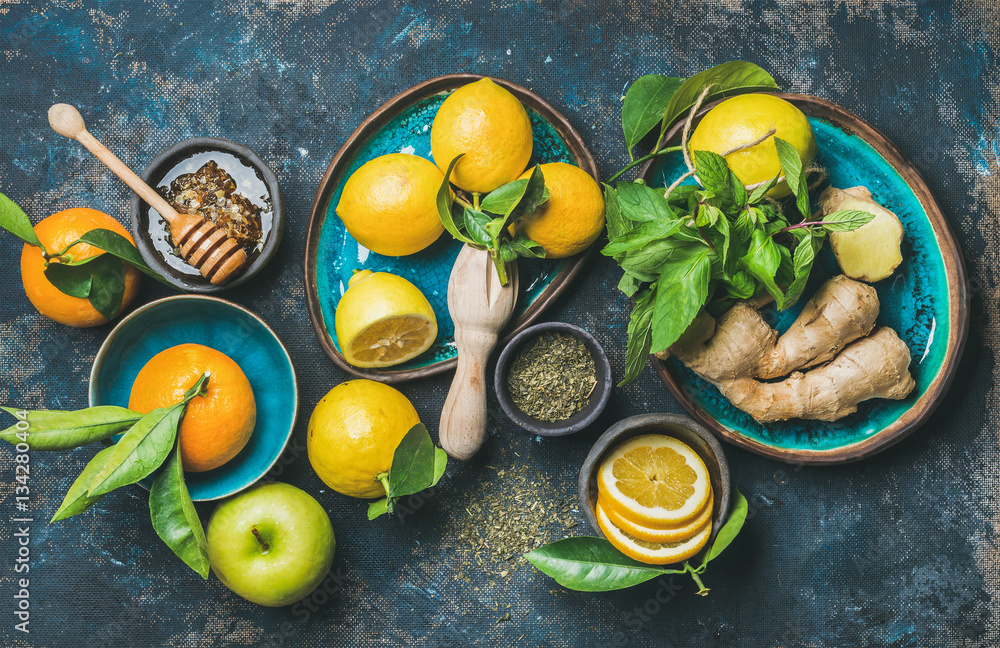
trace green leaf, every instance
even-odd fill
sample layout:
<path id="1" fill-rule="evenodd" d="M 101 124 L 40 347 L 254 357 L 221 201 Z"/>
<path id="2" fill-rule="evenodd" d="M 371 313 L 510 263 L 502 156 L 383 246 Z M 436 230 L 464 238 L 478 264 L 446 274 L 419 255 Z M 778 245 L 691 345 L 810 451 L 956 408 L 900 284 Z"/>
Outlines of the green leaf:
<path id="1" fill-rule="evenodd" d="M 166 285 L 172 285 L 160 275 L 148 267 L 143 260 L 136 246 L 132 244 L 129 240 L 120 234 L 111 230 L 99 228 L 90 231 L 81 236 L 79 241 L 92 245 L 122 260 L 149 276 Z"/>
<path id="2" fill-rule="evenodd" d="M 787 308 L 795 304 L 802 294 L 808 280 L 816 256 L 823 239 L 815 237 L 805 231 L 795 248 L 793 256 L 793 280 L 790 284 L 786 293 L 784 307 Z"/>
<path id="3" fill-rule="evenodd" d="M 717 207 L 708 203 L 702 203 L 698 211 L 698 215 L 696 219 L 696 226 L 703 227 L 709 226 L 713 227 L 717 225 L 720 220 L 725 220 L 726 218 L 721 210 Z"/>
<path id="4" fill-rule="evenodd" d="M 781 254 L 775 241 L 762 230 L 754 230 L 749 250 L 740 260 L 741 266 L 746 269 L 748 273 L 760 282 L 767 291 L 775 300 L 779 309 L 783 308 L 784 294 L 776 284 L 774 279 L 781 261 Z"/>
<path id="5" fill-rule="evenodd" d="M 463 211 L 464 228 L 470 238 L 474 241 L 482 245 L 487 246 L 491 245 L 491 237 L 486 228 L 486 224 L 491 220 L 490 216 L 482 212 L 466 207 Z"/>
<path id="6" fill-rule="evenodd" d="M 29 218 L 20 207 L 4 194 L 0 193 L 0 227 L 8 231 L 26 243 L 45 250 L 34 231 Z"/>
<path id="7" fill-rule="evenodd" d="M 69 489 L 62 503 L 51 519 L 51 523 L 77 515 L 86 511 L 104 496 L 93 497 L 88 495 L 88 488 L 93 479 L 103 468 L 115 449 L 111 446 L 102 450 L 88 463 Z"/>
<path id="8" fill-rule="evenodd" d="M 388 513 L 388 497 L 385 497 L 369 504 L 367 515 L 369 521 L 373 520 Z"/>
<path id="9" fill-rule="evenodd" d="M 775 187 L 781 178 L 781 174 L 779 173 L 762 185 L 754 189 L 747 199 L 747 204 L 753 205 L 758 203 L 763 200 L 768 191 Z"/>
<path id="10" fill-rule="evenodd" d="M 446 470 L 448 457 L 447 452 L 441 448 L 435 446 L 434 451 L 434 464 L 432 486 L 436 485 L 443 476 Z"/>
<path id="11" fill-rule="evenodd" d="M 613 240 L 621 235 L 631 227 L 631 223 L 626 220 L 622 214 L 618 202 L 616 190 L 611 186 L 603 182 L 603 187 L 605 208 L 606 226 L 607 233 L 609 240 Z"/>
<path id="12" fill-rule="evenodd" d="M 623 182 L 616 185 L 617 202 L 622 217 L 632 222 L 643 222 L 664 219 L 672 219 L 676 217 L 663 195 L 662 191 L 651 188 L 641 182 Z"/>
<path id="13" fill-rule="evenodd" d="M 710 151 L 697 150 L 692 153 L 698 178 L 705 189 L 730 202 L 732 201 L 732 189 L 730 185 L 730 172 L 727 162 L 722 156 Z"/>
<path id="14" fill-rule="evenodd" d="M 777 137 L 773 137 L 781 166 L 784 173 L 786 183 L 796 198 L 796 205 L 803 217 L 807 218 L 811 217 L 811 211 L 806 177 L 803 170 L 801 157 L 793 145 Z"/>
<path id="15" fill-rule="evenodd" d="M 178 437 L 173 451 L 156 473 L 149 495 L 149 504 L 152 524 L 157 534 L 172 551 L 185 563 L 205 579 L 209 576 L 209 562 L 206 536 L 200 519 L 194 506 L 185 483 Z"/>
<path id="16" fill-rule="evenodd" d="M 452 212 L 452 206 L 454 199 L 450 184 L 450 180 L 451 174 L 456 164 L 464 154 L 458 154 L 449 164 L 442 183 L 438 191 L 436 198 L 436 203 L 439 217 L 444 227 L 456 240 L 481 247 L 470 238 L 460 231 L 454 219 Z"/>
<path id="17" fill-rule="evenodd" d="M 208 379 L 208 374 L 203 374 L 192 388 L 188 390 L 181 402 L 165 407 L 158 408 L 144 416 L 124 434 L 114 446 L 115 450 L 102 471 L 96 476 L 89 489 L 88 495 L 93 496 L 104 494 L 119 487 L 138 482 L 160 467 L 173 448 L 179 422 L 187 403 L 201 392 Z"/>
<path id="18" fill-rule="evenodd" d="M 603 248 L 602 253 L 607 256 L 614 256 L 635 251 L 653 242 L 669 238 L 675 234 L 685 223 L 679 219 L 670 218 L 643 222 L 613 240 Z"/>
<path id="19" fill-rule="evenodd" d="M 593 592 L 617 590 L 633 586 L 670 573 L 683 573 L 675 570 L 666 570 L 648 565 L 629 558 L 617 550 L 606 539 L 586 536 L 579 536 L 564 539 L 543 546 L 524 555 L 537 569 L 555 579 L 559 584 L 572 590 Z"/>
<path id="20" fill-rule="evenodd" d="M 91 268 L 91 286 L 88 298 L 92 306 L 108 320 L 114 319 L 121 305 L 125 290 L 123 262 L 110 254 L 101 254 L 95 258 L 93 263 L 86 265 Z"/>
<path id="21" fill-rule="evenodd" d="M 832 232 L 846 232 L 856 230 L 869 222 L 875 217 L 875 213 L 859 210 L 838 210 L 822 217 L 822 227 L 825 231 Z"/>
<path id="22" fill-rule="evenodd" d="M 728 277 L 725 282 L 725 285 L 728 295 L 734 299 L 748 299 L 754 296 L 756 289 L 756 285 L 752 277 L 744 270 L 737 270 Z"/>
<path id="23" fill-rule="evenodd" d="M 390 497 L 397 498 L 417 493 L 431 486 L 434 480 L 435 462 L 435 448 L 426 427 L 419 423 L 409 430 L 395 449 L 388 479 Z"/>
<path id="24" fill-rule="evenodd" d="M 641 287 L 643 282 L 629 274 L 625 273 L 620 280 L 618 285 L 618 289 L 627 296 L 631 298 Z"/>
<path id="25" fill-rule="evenodd" d="M 625 142 L 631 159 L 631 151 L 663 118 L 665 111 L 678 88 L 683 84 L 685 79 L 654 74 L 639 77 L 629 88 L 622 103 L 622 124 Z"/>
<path id="26" fill-rule="evenodd" d="M 517 256 L 531 258 L 546 258 L 546 253 L 544 247 L 540 244 L 532 240 L 521 230 L 517 230 L 513 239 L 508 243 Z"/>
<path id="27" fill-rule="evenodd" d="M 33 451 L 50 451 L 63 450 L 82 446 L 109 438 L 126 430 L 142 418 L 141 414 L 116 406 L 99 406 L 72 412 L 30 411 L 26 414 L 27 430 L 19 429 L 17 423 L 0 432 L 0 439 L 15 445 L 21 441 L 20 437 L 27 433 L 28 443 Z M 1 408 L 22 421 L 26 420 L 18 416 L 16 408 Z"/>
<path id="28" fill-rule="evenodd" d="M 524 196 L 528 185 L 528 179 L 519 179 L 501 186 L 488 194 L 481 202 L 481 209 L 492 214 L 501 215 L 506 215 L 509 211 L 513 210 Z"/>
<path id="29" fill-rule="evenodd" d="M 90 259 L 80 265 L 73 265 L 55 262 L 48 265 L 44 270 L 45 277 L 61 292 L 72 297 L 85 298 L 89 296 L 92 285 L 92 266 L 101 255 Z"/>
<path id="30" fill-rule="evenodd" d="M 645 291 L 636 301 L 629 320 L 627 335 L 627 347 L 624 376 L 617 386 L 623 386 L 635 380 L 645 368 L 650 351 L 652 340 L 652 320 L 656 293 L 654 287 Z"/>
<path id="31" fill-rule="evenodd" d="M 705 87 L 712 87 L 705 100 L 705 104 L 718 98 L 746 92 L 773 90 L 779 88 L 771 75 L 757 65 L 742 61 L 731 61 L 701 72 L 687 79 L 674 94 L 661 121 L 660 140 L 678 118 L 684 115 L 690 110 Z"/>
<path id="32" fill-rule="evenodd" d="M 739 490 L 733 489 L 736 502 L 726 521 L 717 534 L 711 546 L 706 553 L 701 566 L 703 566 L 721 554 L 731 543 L 739 533 L 745 522 L 748 512 L 748 503 L 744 495 Z"/>
<path id="33" fill-rule="evenodd" d="M 711 272 L 711 261 L 708 250 L 703 247 L 701 249 L 693 248 L 687 255 L 673 259 L 664 266 L 656 285 L 656 298 L 653 314 L 651 351 L 656 352 L 668 349 L 684 332 L 707 301 Z"/>

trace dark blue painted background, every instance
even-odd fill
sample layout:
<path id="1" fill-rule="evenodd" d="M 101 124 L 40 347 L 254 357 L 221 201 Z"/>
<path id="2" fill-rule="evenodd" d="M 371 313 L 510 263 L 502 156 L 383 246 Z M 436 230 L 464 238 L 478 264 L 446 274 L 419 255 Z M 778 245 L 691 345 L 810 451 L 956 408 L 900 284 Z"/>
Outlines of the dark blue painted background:
<path id="1" fill-rule="evenodd" d="M 50 132 L 44 113 L 57 100 L 78 104 L 92 131 L 134 168 L 142 168 L 161 148 L 190 135 L 222 136 L 254 147 L 278 172 L 289 208 L 289 227 L 269 273 L 226 296 L 258 313 L 280 333 L 295 360 L 302 389 L 300 421 L 281 478 L 306 489 L 330 511 L 338 534 L 337 593 L 314 609 L 261 609 L 228 592 L 215 577 L 204 583 L 165 549 L 151 530 L 144 490 L 126 488 L 70 522 L 32 525 L 31 635 L 14 632 L 13 453 L 0 451 L 0 644 L 17 646 L 470 645 L 513 646 L 996 646 L 1000 641 L 997 393 L 993 381 L 998 335 L 997 246 L 1000 242 L 997 49 L 1000 44 L 1000 11 L 990 2 L 795 2 L 705 1 L 585 3 L 578 0 L 469 2 L 117 2 L 0 0 L 0 189 L 25 207 L 35 221 L 66 206 L 91 206 L 127 222 L 127 190 L 80 147 Z M 367 523 L 363 503 L 334 494 L 316 479 L 304 454 L 305 423 L 318 398 L 346 377 L 322 354 L 305 313 L 301 265 L 307 216 L 319 179 L 336 150 L 367 113 L 401 90 L 432 76 L 458 71 L 496 75 L 534 89 L 564 113 L 584 135 L 606 177 L 621 166 L 624 154 L 618 122 L 619 99 L 630 81 L 649 72 L 685 75 L 735 57 L 767 66 L 785 89 L 824 96 L 859 114 L 887 134 L 921 170 L 955 228 L 965 251 L 974 292 L 972 332 L 965 360 L 948 400 L 926 427 L 882 456 L 846 467 L 796 469 L 728 447 L 734 481 L 753 502 L 747 529 L 705 577 L 713 592 L 703 600 L 681 579 L 596 596 L 565 591 L 527 567 L 491 586 L 501 565 L 485 555 L 487 575 L 457 581 L 450 529 L 462 521 L 468 498 L 501 498 L 506 482 L 490 469 L 525 462 L 550 477 L 549 495 L 575 501 L 576 470 L 596 436 L 615 420 L 641 412 L 679 410 L 650 370 L 628 388 L 618 389 L 598 425 L 575 438 L 537 441 L 514 429 L 491 399 L 492 441 L 476 461 L 450 468 L 444 484 L 415 516 Z M 0 401 L 24 407 L 70 409 L 85 406 L 89 364 L 110 326 L 73 330 L 39 317 L 24 296 L 16 267 L 21 245 L 3 234 L 0 245 Z M 602 340 L 621 375 L 627 310 L 612 263 L 600 261 L 548 315 L 589 328 Z M 46 520 L 96 447 L 32 456 L 32 513 Z M 401 386 L 433 429 L 450 379 L 445 376 Z M 147 281 L 136 305 L 170 293 Z M 204 520 L 213 507 L 198 506 Z"/>

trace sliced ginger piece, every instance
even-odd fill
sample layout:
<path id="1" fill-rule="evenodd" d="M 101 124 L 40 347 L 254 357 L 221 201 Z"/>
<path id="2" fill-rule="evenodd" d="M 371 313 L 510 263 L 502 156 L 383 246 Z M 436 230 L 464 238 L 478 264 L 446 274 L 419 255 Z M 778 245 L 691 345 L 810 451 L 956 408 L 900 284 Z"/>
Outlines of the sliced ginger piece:
<path id="1" fill-rule="evenodd" d="M 849 277 L 871 283 L 876 282 L 889 277 L 902 261 L 901 248 L 903 228 L 899 219 L 894 213 L 875 203 L 869 191 L 864 186 L 842 190 L 830 187 L 821 194 L 819 203 L 824 215 L 841 210 L 859 210 L 874 214 L 874 219 L 852 232 L 832 232 L 829 236 L 831 247 L 842 271 Z"/>

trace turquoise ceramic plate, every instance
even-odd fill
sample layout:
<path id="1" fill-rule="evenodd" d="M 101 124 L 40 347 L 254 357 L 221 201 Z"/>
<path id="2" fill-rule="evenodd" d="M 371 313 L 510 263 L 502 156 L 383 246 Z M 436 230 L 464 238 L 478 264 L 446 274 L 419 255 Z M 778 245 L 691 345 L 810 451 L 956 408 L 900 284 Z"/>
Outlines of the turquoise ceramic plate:
<path id="1" fill-rule="evenodd" d="M 118 324 L 105 341 L 98 353 L 91 372 L 89 394 L 90 406 L 109 405 L 127 406 L 133 380 L 148 360 L 161 351 L 181 343 L 197 343 L 217 349 L 237 362 L 251 383 L 257 407 L 256 425 L 247 446 L 234 458 L 217 469 L 199 473 L 185 472 L 185 480 L 192 499 L 198 501 L 218 499 L 240 491 L 263 477 L 279 458 L 294 428 L 298 405 L 298 386 L 291 359 L 276 334 L 256 315 L 230 302 L 208 296 L 182 295 L 158 300 L 136 310 Z M 140 482 L 149 489 L 151 479 Z"/>
<path id="2" fill-rule="evenodd" d="M 429 80 L 398 95 L 373 113 L 350 137 L 331 163 L 316 195 L 308 230 L 305 263 L 306 297 L 314 329 L 326 353 L 340 366 L 352 374 L 391 383 L 438 373 L 455 367 L 454 329 L 446 304 L 447 286 L 451 269 L 461 245 L 445 234 L 434 244 L 417 254 L 398 258 L 375 254 L 362 247 L 349 235 L 335 211 L 345 181 L 363 164 L 377 156 L 399 152 L 412 153 L 430 159 L 430 128 L 439 105 L 452 90 L 479 79 L 479 75 L 457 74 Z M 334 312 L 353 272 L 362 269 L 395 273 L 414 283 L 430 301 L 438 320 L 438 336 L 431 348 L 416 358 L 391 369 L 360 369 L 345 363 L 334 330 Z M 535 134 L 531 164 L 561 161 L 573 163 L 597 178 L 596 165 L 580 137 L 563 116 L 535 94 L 510 82 L 495 80 L 516 95 L 526 107 Z M 515 317 L 504 333 L 506 340 L 534 321 L 580 270 L 588 252 L 573 258 L 556 261 L 519 259 L 520 289 Z"/>
<path id="3" fill-rule="evenodd" d="M 917 171 L 884 136 L 856 116 L 830 102 L 812 96 L 780 94 L 800 107 L 812 123 L 819 150 L 817 162 L 826 168 L 831 185 L 840 188 L 864 185 L 870 189 L 876 201 L 895 212 L 904 224 L 903 263 L 890 278 L 875 284 L 882 305 L 878 323 L 894 328 L 913 354 L 910 368 L 917 388 L 903 401 L 873 400 L 862 403 L 857 413 L 832 423 L 795 420 L 773 424 L 760 424 L 725 400 L 715 387 L 700 379 L 674 358 L 664 362 L 650 358 L 667 387 L 687 411 L 721 437 L 757 453 L 796 463 L 840 463 L 868 457 L 903 438 L 927 419 L 942 399 L 951 381 L 965 343 L 968 327 L 966 278 L 960 250 L 944 216 Z M 672 158 L 646 168 L 643 174 L 652 185 L 666 186 L 684 170 L 682 161 Z M 840 272 L 828 246 L 821 256 L 805 295 L 811 295 L 822 282 Z M 772 325 L 781 332 L 789 326 L 805 303 L 804 298 L 797 307 L 778 314 Z"/>

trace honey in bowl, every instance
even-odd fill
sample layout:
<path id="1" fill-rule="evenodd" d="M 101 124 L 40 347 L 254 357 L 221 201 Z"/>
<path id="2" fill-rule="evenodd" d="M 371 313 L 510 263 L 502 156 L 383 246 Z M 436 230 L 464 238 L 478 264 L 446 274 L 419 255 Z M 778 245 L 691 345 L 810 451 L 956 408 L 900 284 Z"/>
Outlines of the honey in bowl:
<path id="1" fill-rule="evenodd" d="M 258 256 L 273 224 L 273 213 L 271 199 L 267 186 L 256 170 L 232 154 L 220 151 L 203 151 L 183 159 L 163 176 L 156 189 L 179 213 L 198 214 L 214 222 L 245 250 L 249 264 Z M 178 272 L 191 276 L 199 276 L 198 270 L 185 261 L 172 241 L 167 223 L 154 209 L 150 208 L 149 228 L 152 245 L 167 265 Z"/>

